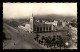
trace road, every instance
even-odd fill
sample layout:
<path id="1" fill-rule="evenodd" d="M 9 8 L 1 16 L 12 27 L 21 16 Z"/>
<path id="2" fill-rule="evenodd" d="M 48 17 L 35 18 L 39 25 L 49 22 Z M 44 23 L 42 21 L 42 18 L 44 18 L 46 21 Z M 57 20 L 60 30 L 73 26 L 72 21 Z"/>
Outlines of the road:
<path id="1" fill-rule="evenodd" d="M 41 47 L 39 44 L 35 43 L 33 39 L 35 35 L 33 34 L 28 33 L 18 28 L 16 28 L 16 30 L 12 27 L 5 24 L 7 26 L 5 27 L 9 29 L 7 29 L 8 35 L 9 33 L 12 37 L 12 39 L 8 41 L 7 40 L 5 44 L 4 42 L 5 46 L 4 44 L 3 49 L 44 49 L 44 47 Z"/>

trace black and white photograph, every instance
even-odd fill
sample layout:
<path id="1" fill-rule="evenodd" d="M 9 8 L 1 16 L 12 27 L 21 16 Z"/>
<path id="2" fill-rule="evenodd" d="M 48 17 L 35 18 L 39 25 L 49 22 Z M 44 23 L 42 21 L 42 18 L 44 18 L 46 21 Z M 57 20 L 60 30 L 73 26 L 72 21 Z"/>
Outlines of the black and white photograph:
<path id="1" fill-rule="evenodd" d="M 10 3 L 12 2 L 3 2 L 3 14 L 2 12 L 3 16 L 3 36 L 2 34 L 3 38 L 3 50 L 6 49 L 54 49 L 52 50 L 57 49 L 68 49 L 72 50 L 73 49 L 77 49 L 77 38 L 78 40 L 77 35 L 77 2 L 73 2 L 75 3 L 71 2 L 70 3 L 68 2 L 59 2 L 55 3 L 57 2 L 45 3 L 47 2 L 42 3 L 38 3 L 36 2 L 32 3 L 28 2 L 30 3 L 26 2 L 22 3 L 18 2 L 14 3 L 16 2 Z"/>

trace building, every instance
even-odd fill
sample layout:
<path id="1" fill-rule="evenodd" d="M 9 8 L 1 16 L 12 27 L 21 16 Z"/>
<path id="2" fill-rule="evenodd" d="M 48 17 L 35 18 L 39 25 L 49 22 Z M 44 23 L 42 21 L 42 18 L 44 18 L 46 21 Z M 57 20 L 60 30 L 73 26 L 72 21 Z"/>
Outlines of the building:
<path id="1" fill-rule="evenodd" d="M 30 24 L 25 24 L 25 29 L 27 30 L 24 30 L 30 33 Z"/>
<path id="2" fill-rule="evenodd" d="M 72 41 L 75 46 L 77 46 L 77 28 L 73 27 L 70 25 L 69 26 L 69 32 L 71 36 Z"/>
<path id="3" fill-rule="evenodd" d="M 25 27 L 21 25 L 19 25 L 18 28 L 25 30 Z"/>
<path id="4" fill-rule="evenodd" d="M 17 27 L 27 32 L 30 32 L 30 24 L 25 24 L 24 26 L 20 25 Z"/>
<path id="5" fill-rule="evenodd" d="M 57 30 L 56 29 L 58 21 L 54 20 L 54 22 L 45 22 L 45 24 L 51 25 L 49 24 L 53 25 L 51 27 L 51 31 Z"/>
<path id="6" fill-rule="evenodd" d="M 37 19 L 39 20 L 35 19 L 35 16 L 34 18 L 32 13 L 32 16 L 30 18 L 30 31 L 31 33 L 40 32 L 51 32 L 61 30 L 66 30 L 66 26 L 69 24 L 66 22 L 61 20 L 59 21 L 55 20 L 51 22 L 43 20 L 39 19 L 41 20 Z"/>
<path id="7" fill-rule="evenodd" d="M 39 33 L 44 32 L 51 32 L 51 28 L 52 24 L 48 24 L 42 23 L 35 23 L 34 26 L 34 32 L 41 32 Z"/>
<path id="8" fill-rule="evenodd" d="M 34 26 L 33 22 L 34 18 L 33 20 L 33 13 L 32 16 L 30 18 L 30 31 L 28 32 L 33 33 L 33 24 Z"/>
<path id="9" fill-rule="evenodd" d="M 47 19 L 47 21 L 39 19 L 35 19 L 35 16 L 34 18 L 32 13 L 32 16 L 30 18 L 30 23 L 25 25 L 23 28 L 23 26 L 19 26 L 19 28 L 24 29 L 24 30 L 29 32 L 30 33 L 36 33 L 47 32 L 51 32 L 61 30 L 65 30 L 65 28 L 63 27 L 65 27 L 67 23 L 60 20 L 61 21 L 57 21 L 55 20 L 51 22 L 50 23 Z"/>

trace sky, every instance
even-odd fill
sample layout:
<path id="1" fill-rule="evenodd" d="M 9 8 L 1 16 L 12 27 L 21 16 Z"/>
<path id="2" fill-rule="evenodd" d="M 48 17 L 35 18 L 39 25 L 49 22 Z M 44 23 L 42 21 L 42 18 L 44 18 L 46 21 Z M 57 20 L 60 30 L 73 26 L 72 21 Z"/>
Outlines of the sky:
<path id="1" fill-rule="evenodd" d="M 77 3 L 11 3 L 7 2 L 9 3 L 3 3 L 3 18 L 24 18 L 22 17 L 26 18 L 31 16 L 33 12 L 33 15 L 37 15 L 38 14 L 39 15 L 52 14 L 67 15 L 70 15 L 77 16 Z"/>

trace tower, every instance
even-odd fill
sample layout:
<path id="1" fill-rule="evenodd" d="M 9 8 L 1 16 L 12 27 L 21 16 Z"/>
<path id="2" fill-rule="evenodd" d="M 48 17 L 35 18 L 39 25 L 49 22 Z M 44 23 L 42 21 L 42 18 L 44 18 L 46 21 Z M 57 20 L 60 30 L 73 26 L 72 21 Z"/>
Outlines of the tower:
<path id="1" fill-rule="evenodd" d="M 30 33 L 33 33 L 33 13 L 32 16 L 30 18 Z"/>

